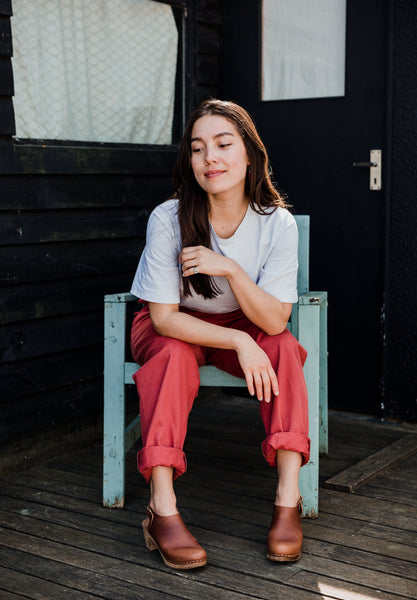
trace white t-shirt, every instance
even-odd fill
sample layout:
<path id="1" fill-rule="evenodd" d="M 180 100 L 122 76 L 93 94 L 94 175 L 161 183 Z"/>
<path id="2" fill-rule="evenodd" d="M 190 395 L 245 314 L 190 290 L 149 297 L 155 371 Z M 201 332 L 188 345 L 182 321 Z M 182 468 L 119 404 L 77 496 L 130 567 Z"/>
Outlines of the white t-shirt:
<path id="1" fill-rule="evenodd" d="M 279 208 L 267 215 L 259 214 L 249 206 L 245 217 L 232 237 L 225 239 L 219 238 L 211 227 L 212 250 L 235 260 L 245 271 L 250 278 L 262 289 L 283 302 L 292 303 L 297 302 L 298 232 L 294 217 L 284 208 Z M 143 300 L 157 303 L 178 304 L 192 310 L 211 313 L 225 313 L 238 309 L 239 305 L 225 277 L 214 277 L 215 283 L 223 293 L 211 299 L 205 299 L 192 291 L 192 296 L 183 297 L 180 259 L 181 239 L 177 212 L 179 200 L 168 200 L 154 209 L 149 218 L 147 229 L 146 245 L 139 262 L 132 286 L 131 293 Z"/>

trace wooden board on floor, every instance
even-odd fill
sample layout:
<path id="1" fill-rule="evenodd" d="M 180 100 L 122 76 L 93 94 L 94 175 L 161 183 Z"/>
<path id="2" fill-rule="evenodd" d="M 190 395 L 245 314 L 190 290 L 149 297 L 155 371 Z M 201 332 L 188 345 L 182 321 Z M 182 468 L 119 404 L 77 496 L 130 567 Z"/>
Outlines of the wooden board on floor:
<path id="1" fill-rule="evenodd" d="M 389 467 L 400 461 L 405 459 L 417 452 L 417 435 L 409 434 L 366 458 L 349 468 L 328 479 L 324 484 L 324 488 L 351 493 L 381 473 Z"/>

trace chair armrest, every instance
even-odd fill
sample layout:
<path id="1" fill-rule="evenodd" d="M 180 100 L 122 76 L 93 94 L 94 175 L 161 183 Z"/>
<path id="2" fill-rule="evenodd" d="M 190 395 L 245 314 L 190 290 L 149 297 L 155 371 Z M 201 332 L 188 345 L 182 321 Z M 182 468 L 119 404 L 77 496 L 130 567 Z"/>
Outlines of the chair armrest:
<path id="1" fill-rule="evenodd" d="M 107 295 L 105 295 L 104 300 L 107 303 L 113 302 L 118 303 L 126 303 L 131 301 L 135 301 L 139 302 L 139 298 L 138 298 L 134 295 L 130 293 L 126 292 L 127 293 L 122 293 Z"/>
<path id="2" fill-rule="evenodd" d="M 298 303 L 300 306 L 311 305 L 323 305 L 327 300 L 328 296 L 327 291 L 317 292 L 313 292 L 311 291 L 304 294 L 300 295 L 298 299 Z"/>

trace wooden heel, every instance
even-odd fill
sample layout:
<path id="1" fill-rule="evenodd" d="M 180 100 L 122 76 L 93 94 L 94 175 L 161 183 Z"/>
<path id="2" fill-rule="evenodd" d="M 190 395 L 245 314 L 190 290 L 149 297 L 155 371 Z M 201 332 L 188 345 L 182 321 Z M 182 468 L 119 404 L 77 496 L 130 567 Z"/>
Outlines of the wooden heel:
<path id="1" fill-rule="evenodd" d="M 156 544 L 153 539 L 150 535 L 147 529 L 147 524 L 145 519 L 142 524 L 145 542 L 146 547 L 151 551 L 158 549 Z"/>

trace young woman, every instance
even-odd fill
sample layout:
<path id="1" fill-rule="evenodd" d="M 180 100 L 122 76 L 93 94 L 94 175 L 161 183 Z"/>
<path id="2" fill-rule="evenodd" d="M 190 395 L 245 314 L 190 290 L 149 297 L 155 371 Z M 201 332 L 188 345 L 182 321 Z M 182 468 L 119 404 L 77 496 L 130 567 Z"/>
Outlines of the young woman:
<path id="1" fill-rule="evenodd" d="M 176 196 L 155 208 L 149 219 L 146 243 L 131 291 L 147 304 L 134 318 L 131 339 L 132 355 L 142 367 L 134 376 L 139 393 L 143 448 L 138 454 L 138 469 L 150 484 L 150 500 L 143 526 L 146 545 L 150 550 L 157 549 L 168 566 L 178 569 L 189 569 L 207 564 L 206 553 L 187 529 L 177 509 L 173 480 L 187 469 L 183 449 L 189 413 L 199 388 L 199 366 L 209 363 L 246 380 L 249 392 L 259 400 L 260 413 L 267 435 L 261 447 L 266 461 L 277 468 L 279 477 L 267 545 L 267 558 L 273 561 L 296 561 L 301 556 L 302 534 L 300 519 L 301 503 L 298 486 L 299 469 L 309 458 L 307 392 L 302 369 L 307 353 L 286 328 L 293 304 L 297 299 L 297 254 L 298 234 L 295 222 L 279 192 L 273 187 L 266 150 L 248 113 L 235 103 L 211 99 L 202 103 L 192 115 L 185 130 L 174 173 Z"/>

